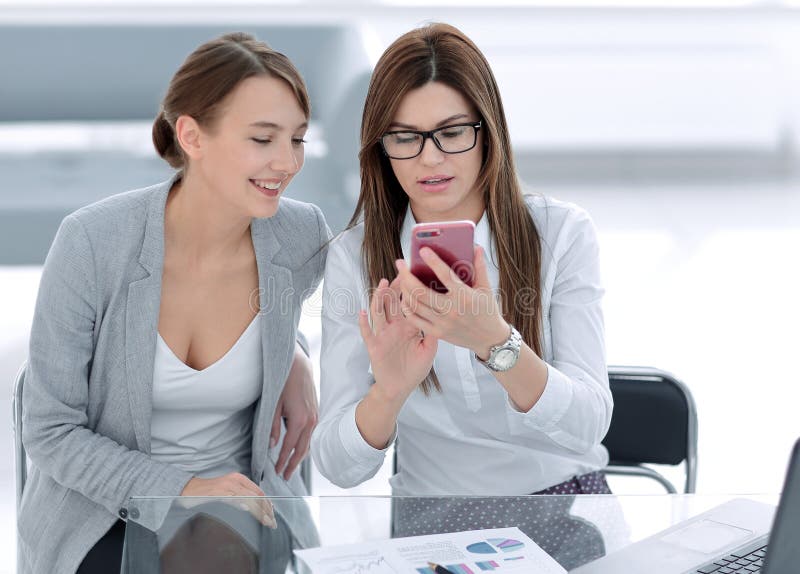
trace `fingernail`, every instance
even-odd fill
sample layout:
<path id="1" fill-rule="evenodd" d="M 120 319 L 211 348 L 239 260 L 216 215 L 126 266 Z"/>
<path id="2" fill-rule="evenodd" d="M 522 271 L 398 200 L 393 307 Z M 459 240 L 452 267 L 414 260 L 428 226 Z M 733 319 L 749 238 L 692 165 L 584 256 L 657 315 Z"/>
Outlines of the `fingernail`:
<path id="1" fill-rule="evenodd" d="M 277 443 L 277 439 L 275 437 L 271 437 L 270 440 L 270 448 L 274 448 L 275 447 Z"/>

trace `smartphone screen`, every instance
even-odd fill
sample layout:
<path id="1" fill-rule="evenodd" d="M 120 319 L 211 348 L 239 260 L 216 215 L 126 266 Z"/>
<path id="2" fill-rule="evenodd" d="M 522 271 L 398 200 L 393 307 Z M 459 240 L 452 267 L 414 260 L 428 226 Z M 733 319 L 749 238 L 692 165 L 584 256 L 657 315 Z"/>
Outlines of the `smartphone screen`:
<path id="1" fill-rule="evenodd" d="M 411 247 L 411 272 L 425 285 L 439 292 L 447 292 L 446 288 L 439 280 L 434 272 L 424 261 L 419 254 L 419 250 L 426 246 L 430 248 L 452 268 L 463 282 L 472 286 L 474 279 L 474 232 L 475 224 L 471 221 L 457 221 L 424 223 L 415 225 L 412 230 Z"/>

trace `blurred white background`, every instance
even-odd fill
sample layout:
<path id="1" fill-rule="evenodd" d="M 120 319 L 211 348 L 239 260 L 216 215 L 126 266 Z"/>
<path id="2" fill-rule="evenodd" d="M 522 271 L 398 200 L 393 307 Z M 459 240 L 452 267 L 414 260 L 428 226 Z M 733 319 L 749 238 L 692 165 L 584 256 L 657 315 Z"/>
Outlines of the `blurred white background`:
<path id="1" fill-rule="evenodd" d="M 607 295 L 605 305 L 609 364 L 654 366 L 673 372 L 692 389 L 699 409 L 699 493 L 773 493 L 780 489 L 791 444 L 800 435 L 798 354 L 800 307 L 800 3 L 788 1 L 462 2 L 412 2 L 365 0 L 340 3 L 316 1 L 150 1 L 16 2 L 0 0 L 0 34 L 16 26 L 137 25 L 179 26 L 209 24 L 235 30 L 262 24 L 299 30 L 294 49 L 303 50 L 303 26 L 341 25 L 371 66 L 394 37 L 425 21 L 442 20 L 462 28 L 485 53 L 497 75 L 507 112 L 521 176 L 530 190 L 576 202 L 589 211 L 598 227 Z M 5 79 L 0 81 L 0 161 L 0 424 L 0 496 L 0 573 L 14 571 L 14 502 L 10 407 L 11 380 L 24 357 L 40 272 L 39 251 L 22 256 L 33 239 L 14 240 L 17 235 L 33 229 L 45 247 L 53 236 L 52 218 L 95 199 L 159 180 L 167 171 L 150 150 L 147 120 L 124 123 L 14 120 Z M 355 156 L 345 156 L 340 194 L 331 202 L 322 174 L 300 174 L 288 195 L 321 204 L 338 230 L 352 212 L 357 186 Z M 51 70 L 25 68 L 25 49 L 15 53 L 0 50 L 0 68 L 22 82 L 47 80 Z M 338 149 L 335 132 L 322 116 L 311 155 L 322 165 Z M 319 351 L 319 306 L 311 303 L 301 325 Z M 380 475 L 357 489 L 361 493 L 388 493 L 388 465 Z M 339 492 L 318 475 L 314 475 L 314 495 Z M 57 103 L 64 85 L 54 81 L 44 99 Z M 612 482 L 619 491 L 640 491 L 640 482 Z M 681 472 L 667 469 L 668 476 L 681 485 Z M 357 113 L 350 128 L 357 134 Z"/>

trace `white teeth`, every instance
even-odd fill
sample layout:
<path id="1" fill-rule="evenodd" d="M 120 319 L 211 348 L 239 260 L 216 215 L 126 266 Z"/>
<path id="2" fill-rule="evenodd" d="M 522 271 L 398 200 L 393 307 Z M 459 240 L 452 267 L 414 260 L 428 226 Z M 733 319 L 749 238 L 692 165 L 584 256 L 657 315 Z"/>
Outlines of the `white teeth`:
<path id="1" fill-rule="evenodd" d="M 432 180 L 424 180 L 423 183 L 428 184 L 435 184 L 447 181 L 447 179 L 434 179 Z"/>
<path id="2" fill-rule="evenodd" d="M 281 184 L 280 182 L 276 183 L 261 182 L 254 180 L 252 180 L 255 185 L 259 186 L 259 187 L 271 190 L 275 190 L 279 189 Z"/>

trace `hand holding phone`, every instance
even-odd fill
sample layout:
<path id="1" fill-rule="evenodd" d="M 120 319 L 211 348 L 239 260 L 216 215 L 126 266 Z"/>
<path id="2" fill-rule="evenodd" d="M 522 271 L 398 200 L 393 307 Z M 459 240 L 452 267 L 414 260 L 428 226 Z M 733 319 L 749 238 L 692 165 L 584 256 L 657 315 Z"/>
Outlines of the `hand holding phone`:
<path id="1" fill-rule="evenodd" d="M 416 224 L 412 229 L 410 270 L 423 284 L 438 292 L 444 293 L 448 290 L 439 280 L 434 272 L 421 257 L 419 251 L 423 247 L 430 247 L 456 273 L 460 280 L 473 287 L 475 273 L 474 264 L 474 233 L 475 225 L 471 220 L 436 222 Z"/>

